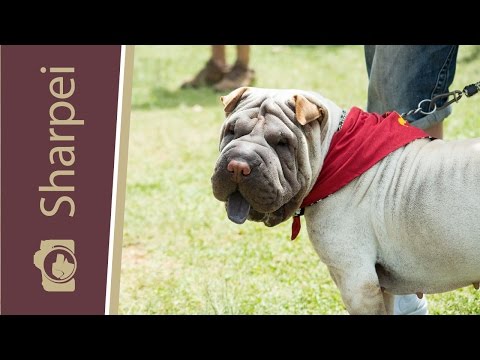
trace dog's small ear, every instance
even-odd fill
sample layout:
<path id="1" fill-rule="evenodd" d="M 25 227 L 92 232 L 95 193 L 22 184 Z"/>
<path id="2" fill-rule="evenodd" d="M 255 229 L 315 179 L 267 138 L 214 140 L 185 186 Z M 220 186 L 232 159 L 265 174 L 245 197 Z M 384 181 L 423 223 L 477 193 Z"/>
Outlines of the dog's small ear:
<path id="1" fill-rule="evenodd" d="M 237 89 L 232 91 L 232 92 L 225 96 L 221 96 L 220 100 L 221 100 L 224 105 L 224 110 L 227 114 L 233 111 L 237 105 L 243 95 L 249 88 L 250 87 L 241 87 Z"/>
<path id="2" fill-rule="evenodd" d="M 327 109 L 322 106 L 319 106 L 306 99 L 303 95 L 294 95 L 293 100 L 295 104 L 295 112 L 297 121 L 302 125 L 306 124 L 317 119 L 321 121 L 327 118 L 328 112 L 327 114 Z"/>

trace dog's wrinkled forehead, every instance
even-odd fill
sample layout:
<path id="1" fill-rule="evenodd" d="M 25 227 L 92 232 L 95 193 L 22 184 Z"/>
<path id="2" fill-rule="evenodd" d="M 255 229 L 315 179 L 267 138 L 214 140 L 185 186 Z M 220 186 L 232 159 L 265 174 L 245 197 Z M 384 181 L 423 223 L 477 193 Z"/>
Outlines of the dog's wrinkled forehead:
<path id="1" fill-rule="evenodd" d="M 294 96 L 300 94 L 308 98 L 313 98 L 309 101 L 321 101 L 321 96 L 303 90 L 287 89 L 275 89 L 253 88 L 248 88 L 242 95 L 237 105 L 236 110 L 241 110 L 247 108 L 252 108 L 256 107 L 268 112 L 273 110 L 274 112 L 275 107 L 270 107 L 274 104 L 281 105 L 288 105 L 293 108 L 295 105 Z"/>
<path id="2" fill-rule="evenodd" d="M 270 115 L 281 118 L 287 116 L 291 121 L 295 119 L 303 126 L 307 123 L 320 117 L 326 118 L 330 106 L 330 102 L 317 93 L 295 89 L 271 89 L 247 87 L 242 87 L 221 98 L 227 118 L 231 113 L 243 113 L 247 112 L 250 117 L 265 116 Z M 319 114 L 319 109 L 322 109 Z"/>

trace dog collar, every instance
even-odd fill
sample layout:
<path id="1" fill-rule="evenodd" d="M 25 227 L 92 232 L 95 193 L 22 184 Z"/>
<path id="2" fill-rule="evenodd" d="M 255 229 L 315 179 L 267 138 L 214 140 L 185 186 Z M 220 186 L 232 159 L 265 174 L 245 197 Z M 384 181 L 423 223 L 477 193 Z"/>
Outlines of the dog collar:
<path id="1" fill-rule="evenodd" d="M 337 130 L 337 132 L 341 130 L 345 121 L 347 115 L 347 111 L 343 109 L 342 112 Z M 295 217 L 303 216 L 305 208 L 303 207 L 298 209 L 297 209 L 294 214 Z M 316 203 L 321 200 L 322 199 L 320 199 L 309 205 L 307 206 L 310 206 Z"/>
<path id="2" fill-rule="evenodd" d="M 337 132 L 340 131 L 343 126 L 344 122 L 346 118 L 347 114 L 346 110 L 342 110 L 342 114 L 341 115 L 339 124 L 337 130 Z"/>
<path id="3" fill-rule="evenodd" d="M 292 241 L 296 238 L 301 228 L 300 216 L 302 216 L 306 207 L 313 205 L 331 195 L 371 168 L 375 164 L 394 151 L 417 139 L 424 138 L 430 138 L 428 134 L 422 130 L 412 126 L 396 112 L 389 112 L 382 115 L 363 111 L 354 106 L 341 122 L 340 120 L 339 128 L 332 138 L 330 146 L 319 175 L 310 193 L 304 198 L 300 208 L 294 213 L 292 227 Z"/>

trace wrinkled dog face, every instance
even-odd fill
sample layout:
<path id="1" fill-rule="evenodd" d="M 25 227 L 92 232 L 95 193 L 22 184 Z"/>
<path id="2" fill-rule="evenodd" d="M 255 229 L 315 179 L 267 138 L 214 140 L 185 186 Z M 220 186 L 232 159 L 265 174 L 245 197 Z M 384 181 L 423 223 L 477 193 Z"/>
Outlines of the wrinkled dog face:
<path id="1" fill-rule="evenodd" d="M 316 148 L 309 145 L 308 137 L 319 137 L 321 121 L 327 119 L 327 109 L 311 102 L 297 91 L 248 88 L 243 87 L 222 98 L 227 116 L 221 131 L 220 154 L 211 180 L 214 195 L 218 200 L 226 202 L 226 207 L 229 219 L 240 224 L 247 220 L 262 221 L 268 226 L 274 226 L 289 218 L 299 206 L 312 180 L 312 168 L 307 154 L 314 152 Z"/>

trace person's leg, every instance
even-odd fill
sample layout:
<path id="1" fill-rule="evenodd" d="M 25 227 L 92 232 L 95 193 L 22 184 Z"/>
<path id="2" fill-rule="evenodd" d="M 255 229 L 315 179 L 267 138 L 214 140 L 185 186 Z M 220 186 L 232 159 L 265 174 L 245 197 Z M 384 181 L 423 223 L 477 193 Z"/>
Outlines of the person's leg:
<path id="1" fill-rule="evenodd" d="M 400 113 L 415 109 L 420 101 L 448 91 L 455 75 L 456 61 L 458 46 L 454 45 L 367 45 L 365 49 L 365 56 L 369 78 L 368 99 L 367 111 L 382 113 L 394 110 Z M 442 122 L 451 112 L 451 106 L 429 115 L 418 114 L 409 116 L 405 118 L 413 125 L 423 129 L 432 136 L 440 138 L 444 135 Z M 444 99 L 436 105 L 440 106 L 447 100 Z"/>
<path id="2" fill-rule="evenodd" d="M 227 72 L 225 49 L 225 45 L 212 45 L 211 49 L 212 53 L 211 57 L 200 71 L 196 75 L 193 79 L 190 80 L 183 83 L 181 87 L 184 88 L 196 88 L 202 86 L 211 86 L 221 81 Z"/>
<path id="3" fill-rule="evenodd" d="M 246 68 L 248 68 L 250 59 L 250 45 L 237 45 L 237 62 L 242 65 Z"/>
<path id="4" fill-rule="evenodd" d="M 431 136 L 438 139 L 443 139 L 443 122 L 441 122 L 428 128 L 423 130 Z"/>
<path id="5" fill-rule="evenodd" d="M 250 53 L 250 45 L 237 45 L 237 58 L 235 63 L 229 72 L 222 80 L 214 86 L 215 90 L 224 92 L 233 90 L 239 87 L 245 86 L 249 86 L 253 82 L 255 74 L 253 69 L 249 69 Z"/>
<path id="6" fill-rule="evenodd" d="M 212 45 L 212 59 L 218 67 L 224 68 L 226 65 L 226 52 L 225 45 Z"/>
<path id="7" fill-rule="evenodd" d="M 446 45 L 418 46 L 396 45 L 367 45 L 365 49 L 365 57 L 369 79 L 367 111 L 381 113 L 392 110 L 403 113 L 416 108 L 419 102 L 424 99 L 429 99 L 441 93 L 447 92 L 454 78 L 458 46 Z M 411 124 L 423 129 L 430 135 L 437 138 L 443 138 L 443 121 L 451 112 L 451 106 L 429 115 L 419 114 L 405 117 Z M 419 299 L 416 294 L 409 295 L 395 296 L 394 303 L 394 315 L 427 315 L 428 311 L 426 298 Z M 441 106 L 444 100 L 436 105 Z"/>

